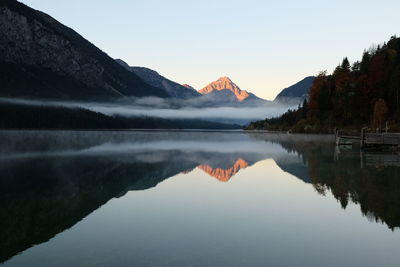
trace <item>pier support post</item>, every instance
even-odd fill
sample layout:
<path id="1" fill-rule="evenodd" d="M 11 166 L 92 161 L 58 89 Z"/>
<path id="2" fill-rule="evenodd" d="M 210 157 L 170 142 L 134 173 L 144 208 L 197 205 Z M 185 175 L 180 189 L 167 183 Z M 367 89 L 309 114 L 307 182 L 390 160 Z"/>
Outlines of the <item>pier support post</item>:
<path id="1" fill-rule="evenodd" d="M 366 128 L 362 128 L 361 131 L 360 141 L 360 145 L 361 149 L 364 149 L 365 143 L 365 136 Z"/>
<path id="2" fill-rule="evenodd" d="M 337 128 L 335 128 L 335 144 L 338 145 L 340 144 L 340 142 L 339 129 Z"/>

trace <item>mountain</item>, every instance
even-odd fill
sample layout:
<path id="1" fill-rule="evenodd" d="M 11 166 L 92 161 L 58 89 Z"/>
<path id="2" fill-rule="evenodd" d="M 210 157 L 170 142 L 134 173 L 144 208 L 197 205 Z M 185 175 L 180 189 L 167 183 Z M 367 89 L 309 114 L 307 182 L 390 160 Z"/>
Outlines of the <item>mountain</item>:
<path id="1" fill-rule="evenodd" d="M 216 103 L 225 104 L 248 104 L 252 105 L 257 104 L 257 105 L 270 103 L 270 101 L 265 100 L 258 97 L 253 94 L 246 91 L 247 90 L 242 90 L 233 82 L 232 82 L 230 78 L 226 77 L 222 77 L 217 80 L 209 84 L 198 92 L 207 97 L 211 101 Z"/>
<path id="2" fill-rule="evenodd" d="M 120 59 L 116 59 L 117 62 L 128 70 L 134 73 L 150 85 L 161 89 L 168 93 L 171 96 L 177 98 L 192 98 L 202 95 L 192 88 L 181 85 L 166 78 L 162 76 L 155 71 L 148 68 L 142 67 L 130 67 L 127 63 Z"/>
<path id="3" fill-rule="evenodd" d="M 211 83 L 198 92 L 204 95 L 215 91 L 228 90 L 232 92 L 235 96 L 238 101 L 242 101 L 249 97 L 249 93 L 246 91 L 241 89 L 227 77 L 222 77 L 218 79 L 218 80 Z"/>
<path id="4" fill-rule="evenodd" d="M 149 85 L 135 74 L 126 70 L 113 59 L 73 30 L 67 27 L 48 15 L 33 9 L 15 0 L 0 0 L 0 81 L 1 87 L 0 96 L 13 97 L 24 97 L 76 99 L 80 100 L 95 99 L 103 100 L 128 96 L 153 96 L 166 97 L 169 95 L 158 88 Z"/>
<path id="5" fill-rule="evenodd" d="M 308 94 L 309 90 L 310 89 L 315 78 L 315 76 L 309 76 L 300 81 L 295 84 L 284 89 L 278 94 L 274 101 L 283 104 L 290 104 L 297 105 L 303 102 L 303 100 L 308 98 Z"/>

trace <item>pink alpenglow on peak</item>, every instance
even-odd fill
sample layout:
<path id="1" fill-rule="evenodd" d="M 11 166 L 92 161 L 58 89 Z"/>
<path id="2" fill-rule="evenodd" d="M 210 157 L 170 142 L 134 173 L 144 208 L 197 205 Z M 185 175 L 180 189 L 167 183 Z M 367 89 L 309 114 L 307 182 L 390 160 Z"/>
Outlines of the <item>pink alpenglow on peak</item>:
<path id="1" fill-rule="evenodd" d="M 208 94 L 215 91 L 228 90 L 232 92 L 235 96 L 238 101 L 242 101 L 248 98 L 250 95 L 247 91 L 243 90 L 240 89 L 236 84 L 232 82 L 230 78 L 226 77 L 222 77 L 218 79 L 218 80 L 211 83 L 202 89 L 198 91 L 200 93 L 204 95 Z"/>

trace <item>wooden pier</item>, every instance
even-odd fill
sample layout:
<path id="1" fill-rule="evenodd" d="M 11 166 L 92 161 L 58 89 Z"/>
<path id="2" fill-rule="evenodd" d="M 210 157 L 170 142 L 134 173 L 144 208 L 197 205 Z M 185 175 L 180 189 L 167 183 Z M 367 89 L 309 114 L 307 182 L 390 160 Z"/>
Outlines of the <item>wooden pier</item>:
<path id="1" fill-rule="evenodd" d="M 360 137 L 358 136 L 356 136 L 342 135 L 339 129 L 336 129 L 335 132 L 335 144 L 338 146 L 346 146 L 350 145 L 350 146 L 355 142 L 360 142 Z"/>
<path id="2" fill-rule="evenodd" d="M 341 135 L 339 130 L 335 130 L 335 141 L 337 146 L 351 145 L 355 142 L 359 142 L 362 150 L 382 150 L 386 149 L 399 150 L 400 148 L 400 133 L 369 133 L 366 128 L 362 128 L 360 136 L 353 136 Z"/>
<path id="3" fill-rule="evenodd" d="M 363 138 L 361 138 L 361 148 L 363 149 L 386 148 L 390 147 L 397 148 L 400 146 L 400 134 L 396 133 L 365 133 Z"/>

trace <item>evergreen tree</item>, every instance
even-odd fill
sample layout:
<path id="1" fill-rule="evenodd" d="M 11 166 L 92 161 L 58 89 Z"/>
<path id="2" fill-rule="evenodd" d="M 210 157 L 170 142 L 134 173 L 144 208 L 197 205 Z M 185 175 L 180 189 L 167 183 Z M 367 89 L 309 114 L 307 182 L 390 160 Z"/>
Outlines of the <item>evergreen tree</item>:
<path id="1" fill-rule="evenodd" d="M 341 68 L 344 69 L 350 69 L 350 65 L 349 61 L 347 57 L 345 57 L 342 62 L 341 64 Z"/>

